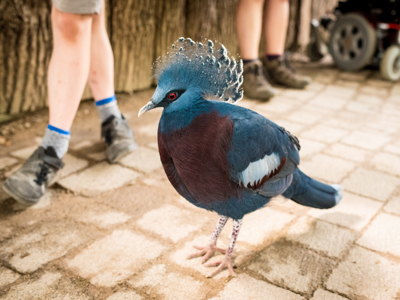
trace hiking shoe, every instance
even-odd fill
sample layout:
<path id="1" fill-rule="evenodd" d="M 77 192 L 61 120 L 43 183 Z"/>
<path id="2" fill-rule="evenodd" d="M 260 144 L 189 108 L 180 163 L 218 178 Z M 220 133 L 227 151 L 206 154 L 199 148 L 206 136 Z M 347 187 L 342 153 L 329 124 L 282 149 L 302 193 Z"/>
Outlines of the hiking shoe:
<path id="1" fill-rule="evenodd" d="M 270 78 L 272 82 L 286 86 L 292 88 L 302 89 L 312 81 L 310 77 L 297 74 L 291 67 L 287 61 L 283 56 L 277 59 L 270 61 L 264 56 L 263 59 L 263 64 L 265 68 L 265 72 Z"/>
<path id="2" fill-rule="evenodd" d="M 128 154 L 132 151 L 138 147 L 134 140 L 134 136 L 133 132 L 130 128 L 128 123 L 126 119 L 122 116 L 122 118 L 118 118 L 113 115 L 101 124 L 101 136 L 105 139 L 106 145 L 106 154 L 107 160 L 111 163 L 115 163 L 119 161 Z"/>
<path id="3" fill-rule="evenodd" d="M 53 147 L 49 147 L 46 149 L 40 146 L 26 161 L 22 166 L 22 167 L 15 172 L 4 182 L 3 187 L 5 192 L 19 202 L 26 205 L 35 205 L 46 192 L 48 187 L 52 184 L 56 176 L 57 171 L 63 168 L 64 164 L 61 159 L 59 159 Z"/>
<path id="4" fill-rule="evenodd" d="M 263 68 L 261 62 L 257 59 L 256 61 L 248 63 L 244 65 L 243 74 L 243 83 L 242 88 L 243 86 L 244 93 L 247 97 L 256 99 L 265 100 L 273 97 L 276 93 L 275 91 L 265 77 L 263 72 Z"/>

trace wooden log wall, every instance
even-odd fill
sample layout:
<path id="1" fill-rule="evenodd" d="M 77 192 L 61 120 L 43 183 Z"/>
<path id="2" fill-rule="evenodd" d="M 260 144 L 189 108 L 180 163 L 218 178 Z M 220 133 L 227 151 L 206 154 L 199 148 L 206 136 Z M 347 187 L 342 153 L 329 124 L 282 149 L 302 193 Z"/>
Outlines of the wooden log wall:
<path id="1" fill-rule="evenodd" d="M 148 88 L 152 85 L 151 72 L 152 63 L 160 55 L 180 36 L 190 37 L 195 40 L 206 38 L 221 41 L 235 57 L 238 53 L 235 23 L 237 0 L 106 0 L 107 18 L 107 27 L 114 52 L 115 66 L 115 86 L 117 92 L 130 92 Z M 52 49 L 52 39 L 50 19 L 51 0 L 0 0 L 0 115 L 14 115 L 35 110 L 47 106 L 47 69 Z M 326 7 L 324 1 L 312 0 L 290 0 L 290 20 L 287 41 L 287 48 L 294 49 L 298 46 L 302 2 L 306 1 L 312 8 L 311 14 L 314 18 L 317 14 L 325 12 L 327 6 L 332 7 L 336 0 L 329 0 Z M 86 91 L 84 97 L 91 95 Z"/>

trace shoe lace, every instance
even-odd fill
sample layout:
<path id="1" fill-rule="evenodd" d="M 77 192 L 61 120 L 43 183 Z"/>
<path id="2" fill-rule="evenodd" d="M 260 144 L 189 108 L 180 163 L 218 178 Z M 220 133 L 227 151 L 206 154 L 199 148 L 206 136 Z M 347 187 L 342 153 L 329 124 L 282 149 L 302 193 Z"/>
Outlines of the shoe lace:
<path id="1" fill-rule="evenodd" d="M 288 69 L 294 74 L 296 74 L 296 72 L 291 66 L 288 60 L 286 54 L 284 57 L 284 64 L 287 68 Z"/>
<path id="2" fill-rule="evenodd" d="M 42 185 L 43 182 L 47 181 L 47 176 L 50 172 L 50 169 L 48 165 L 44 163 L 43 163 L 41 164 L 40 165 L 41 169 L 40 170 L 37 174 L 36 172 L 36 177 L 35 181 L 38 185 Z"/>
<path id="3" fill-rule="evenodd" d="M 257 85 L 264 85 L 265 83 L 266 78 L 264 77 L 264 73 L 261 65 L 257 64 L 256 64 L 253 66 L 254 70 L 254 74 L 256 74 L 255 79 Z"/>
<path id="4" fill-rule="evenodd" d="M 102 135 L 104 138 L 107 145 L 111 145 L 114 139 L 117 134 L 117 129 L 115 125 L 114 127 L 112 123 L 111 123 L 109 124 L 108 124 L 102 128 Z M 118 122 L 115 118 L 112 122 Z"/>

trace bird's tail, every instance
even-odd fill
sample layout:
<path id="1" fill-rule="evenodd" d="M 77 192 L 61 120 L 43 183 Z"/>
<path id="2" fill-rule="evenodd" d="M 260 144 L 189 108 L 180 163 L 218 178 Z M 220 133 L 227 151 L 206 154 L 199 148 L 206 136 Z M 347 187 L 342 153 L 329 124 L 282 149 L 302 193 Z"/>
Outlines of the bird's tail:
<path id="1" fill-rule="evenodd" d="M 342 198 L 342 193 L 343 187 L 337 184 L 329 185 L 324 184 L 309 177 L 302 172 L 297 168 L 293 173 L 293 180 L 291 184 L 287 190 L 282 195 L 294 201 L 299 204 L 315 208 L 324 209 L 331 208 L 337 205 Z"/>

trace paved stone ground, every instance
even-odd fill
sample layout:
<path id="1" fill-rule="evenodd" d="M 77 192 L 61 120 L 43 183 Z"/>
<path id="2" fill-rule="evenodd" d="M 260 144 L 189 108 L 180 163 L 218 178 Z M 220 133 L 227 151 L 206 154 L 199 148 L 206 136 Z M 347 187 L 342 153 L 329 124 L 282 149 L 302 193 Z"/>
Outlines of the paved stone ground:
<path id="1" fill-rule="evenodd" d="M 367 70 L 354 74 L 341 72 L 329 65 L 309 64 L 299 68 L 315 80 L 305 91 L 279 89 L 279 95 L 266 103 L 244 100 L 239 104 L 259 112 L 298 136 L 301 142 L 301 169 L 310 175 L 325 182 L 342 184 L 345 188 L 344 198 L 336 208 L 329 210 L 308 209 L 289 201 L 275 201 L 270 206 L 245 217 L 235 253 L 237 278 L 230 278 L 226 270 L 211 280 L 205 278 L 211 270 L 201 265 L 199 259 L 186 260 L 185 256 L 192 251 L 192 244 L 206 242 L 217 220 L 217 215 L 194 207 L 178 196 L 165 177 L 158 157 L 156 135 L 160 111 L 153 111 L 138 119 L 137 112 L 151 97 L 153 90 L 118 96 L 121 107 L 135 131 L 139 148 L 119 164 L 111 166 L 105 162 L 98 119 L 92 103 L 82 103 L 72 130 L 71 149 L 65 158 L 66 164 L 56 184 L 38 205 L 25 209 L 0 192 L 0 299 L 175 299 L 246 299 L 379 300 L 400 299 L 400 85 L 381 81 L 378 72 Z M 33 115 L 40 121 L 12 137 L 10 146 L 0 148 L 0 182 L 27 158 L 39 142 L 47 121 L 46 110 Z M 220 245 L 227 247 L 232 222 L 223 231 Z"/>

